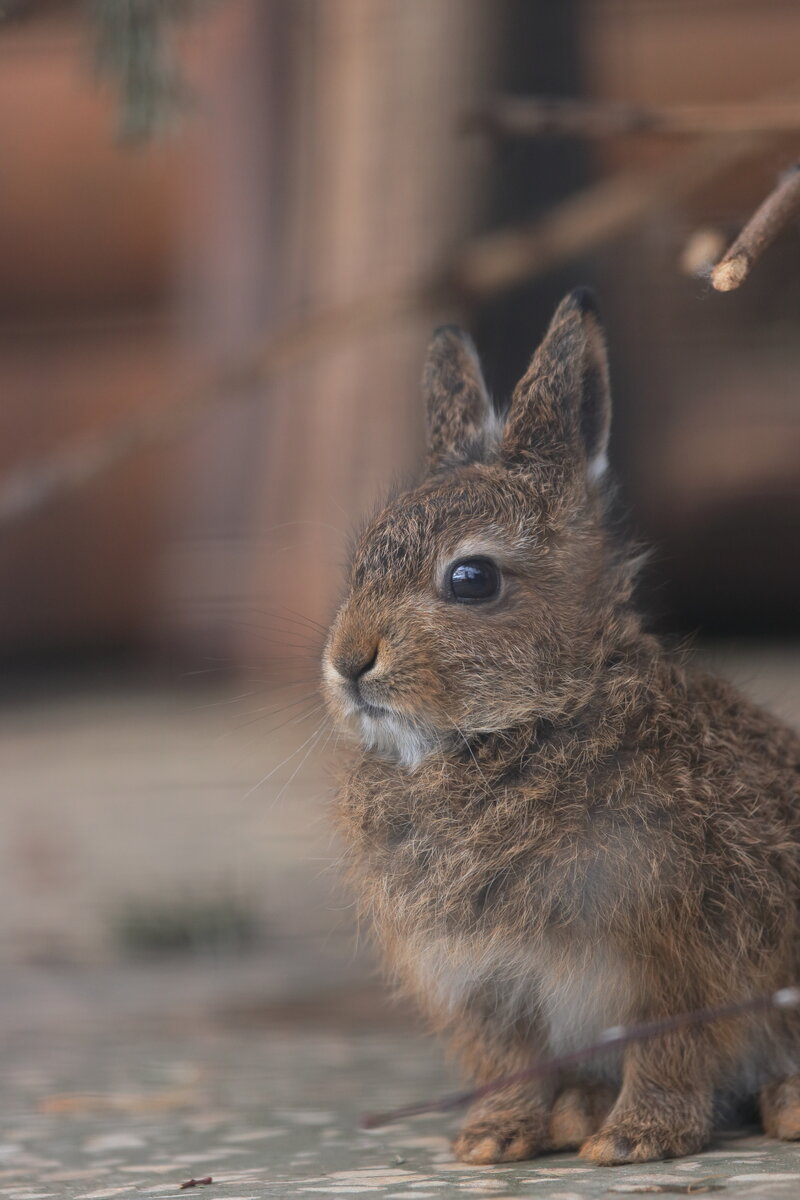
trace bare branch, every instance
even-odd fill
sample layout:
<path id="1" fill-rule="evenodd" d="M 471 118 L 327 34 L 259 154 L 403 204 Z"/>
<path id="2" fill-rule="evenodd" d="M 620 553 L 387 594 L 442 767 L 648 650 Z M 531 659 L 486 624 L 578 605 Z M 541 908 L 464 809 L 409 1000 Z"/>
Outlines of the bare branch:
<path id="1" fill-rule="evenodd" d="M 436 299 L 432 288 L 416 293 L 365 298 L 331 312 L 324 312 L 290 325 L 228 366 L 178 400 L 131 417 L 110 428 L 65 444 L 35 463 L 26 463 L 0 479 L 0 527 L 41 510 L 54 500 L 73 493 L 138 452 L 153 446 L 168 444 L 224 408 L 308 358 L 340 345 L 344 339 L 361 336 L 411 311 L 422 311 Z"/>
<path id="2" fill-rule="evenodd" d="M 740 103 L 649 106 L 569 98 L 498 96 L 464 117 L 461 125 L 466 132 L 484 132 L 494 136 L 538 138 L 560 136 L 578 136 L 592 138 L 637 134 L 655 134 L 668 136 L 750 134 L 772 134 L 796 132 L 800 129 L 800 100 L 789 99 Z"/>
<path id="3" fill-rule="evenodd" d="M 711 272 L 712 286 L 719 291 L 729 291 L 738 288 L 747 277 L 752 267 L 764 251 L 786 227 L 791 221 L 800 215 L 800 164 L 794 164 L 782 177 L 778 184 L 753 215 L 726 254 Z"/>
<path id="4" fill-rule="evenodd" d="M 613 1027 L 604 1031 L 597 1041 L 581 1049 L 540 1061 L 529 1068 L 492 1081 L 478 1088 L 449 1095 L 434 1101 L 424 1101 L 384 1113 L 367 1115 L 361 1121 L 362 1128 L 371 1129 L 413 1116 L 456 1109 L 517 1084 L 556 1074 L 566 1069 L 625 1046 L 686 1028 L 696 1028 L 715 1022 L 732 1019 L 761 1011 L 800 1007 L 800 987 L 788 987 L 752 999 L 683 1013 L 667 1018 L 626 1027 Z"/>
<path id="5" fill-rule="evenodd" d="M 670 206 L 695 192 L 722 171 L 748 156 L 758 144 L 755 138 L 746 136 L 728 139 L 702 139 L 654 170 L 632 169 L 603 180 L 570 197 L 531 224 L 488 235 L 466 246 L 457 257 L 452 277 L 466 297 L 485 297 L 536 277 L 618 235 L 657 208 Z"/>
<path id="6" fill-rule="evenodd" d="M 276 332 L 182 398 L 128 419 L 113 428 L 64 445 L 39 461 L 23 464 L 0 480 L 0 525 L 12 523 L 79 489 L 143 449 L 175 440 L 219 410 L 302 362 L 409 315 L 427 312 L 438 317 L 454 306 L 495 296 L 514 286 L 529 281 L 616 236 L 659 207 L 676 202 L 763 147 L 763 139 L 744 134 L 740 137 L 701 139 L 656 170 L 625 172 L 586 188 L 531 224 L 478 238 L 461 249 L 443 273 L 404 292 L 368 295 L 332 311 L 319 313 Z"/>

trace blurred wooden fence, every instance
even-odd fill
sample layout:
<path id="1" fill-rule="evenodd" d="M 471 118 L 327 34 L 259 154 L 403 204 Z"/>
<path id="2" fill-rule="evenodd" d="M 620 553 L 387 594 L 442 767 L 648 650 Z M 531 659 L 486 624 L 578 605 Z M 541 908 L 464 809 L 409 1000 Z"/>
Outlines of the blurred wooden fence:
<path id="1" fill-rule="evenodd" d="M 800 367 L 787 321 L 800 303 L 800 253 L 789 240 L 746 293 L 699 309 L 703 286 L 677 272 L 678 248 L 700 221 L 732 230 L 761 198 L 776 170 L 797 155 L 797 138 L 768 126 L 687 146 L 653 133 L 598 140 L 591 149 L 599 180 L 526 226 L 483 234 L 503 186 L 491 138 L 458 136 L 460 123 L 504 77 L 502 39 L 515 29 L 514 0 L 385 0 L 225 0 L 182 46 L 199 105 L 179 139 L 123 152 L 112 145 L 113 99 L 88 74 L 85 33 L 72 8 L 0 34 L 0 123 L 10 184 L 0 192 L 0 376 L 7 422 L 0 453 L 1 475 L 73 442 L 88 453 L 59 465 L 79 477 L 95 451 L 94 432 L 139 429 L 148 448 L 129 455 L 124 436 L 90 486 L 56 496 L 49 508 L 2 531 L 0 645 L 4 650 L 135 641 L 252 664 L 306 653 L 266 611 L 285 605 L 324 625 L 334 603 L 349 525 L 416 459 L 421 430 L 417 377 L 434 310 L 451 319 L 528 277 L 577 259 L 602 288 L 618 369 L 615 453 L 641 525 L 665 547 L 678 606 L 699 617 L 746 614 L 765 604 L 796 612 L 800 567 L 779 550 L 800 510 L 796 392 Z M 585 96 L 670 111 L 766 97 L 797 85 L 795 55 L 800 9 L 777 2 L 706 3 L 600 0 L 574 5 L 573 20 Z M 248 366 L 218 386 L 220 363 Z M 534 168 L 525 182 L 534 203 L 539 185 Z M 316 351 L 303 362 L 303 329 Z M 178 422 L 169 406 L 190 399 Z"/>

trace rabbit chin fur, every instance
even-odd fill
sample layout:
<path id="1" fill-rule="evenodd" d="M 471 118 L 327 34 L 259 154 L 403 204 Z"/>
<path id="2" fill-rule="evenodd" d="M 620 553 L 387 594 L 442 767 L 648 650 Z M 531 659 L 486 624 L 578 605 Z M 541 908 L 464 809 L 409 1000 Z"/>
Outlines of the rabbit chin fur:
<path id="1" fill-rule="evenodd" d="M 424 727 L 390 713 L 375 716 L 365 713 L 360 713 L 357 718 L 362 742 L 365 748 L 372 750 L 409 771 L 418 767 L 437 744 L 438 738 Z"/>
<path id="2" fill-rule="evenodd" d="M 329 702 L 334 709 L 338 723 L 359 739 L 364 748 L 409 771 L 416 769 L 434 748 L 441 746 L 442 740 L 433 729 L 422 721 L 414 721 L 388 710 L 376 712 L 365 711 L 349 697 L 330 662 L 326 660 L 323 665 L 323 674 Z"/>
<path id="3" fill-rule="evenodd" d="M 343 773 L 335 809 L 364 916 L 373 923 L 388 968 L 452 1042 L 468 1074 L 479 1084 L 526 1068 L 533 1055 L 584 1048 L 606 1027 L 648 1021 L 800 985 L 800 737 L 724 682 L 691 670 L 646 630 L 633 601 L 633 555 L 609 522 L 605 462 L 610 406 L 604 342 L 596 314 L 585 294 L 563 300 L 498 429 L 470 340 L 449 327 L 434 335 L 423 376 L 428 426 L 427 464 L 422 480 L 371 519 L 354 546 L 347 594 L 331 628 L 324 658 L 325 693 L 336 721 L 361 733 Z M 681 1030 L 628 1047 L 607 1067 L 619 1092 L 611 1112 L 578 1099 L 566 1138 L 559 1091 L 596 1073 L 580 1064 L 565 1077 L 484 1096 L 455 1142 L 457 1155 L 473 1163 L 529 1157 L 554 1145 L 579 1145 L 589 1161 L 607 1165 L 697 1153 L 710 1137 L 716 1091 L 758 1088 L 766 1132 L 800 1141 L 800 1014 L 774 1012 Z M 493 560 L 476 593 L 455 588 L 454 567 L 475 555 Z"/>

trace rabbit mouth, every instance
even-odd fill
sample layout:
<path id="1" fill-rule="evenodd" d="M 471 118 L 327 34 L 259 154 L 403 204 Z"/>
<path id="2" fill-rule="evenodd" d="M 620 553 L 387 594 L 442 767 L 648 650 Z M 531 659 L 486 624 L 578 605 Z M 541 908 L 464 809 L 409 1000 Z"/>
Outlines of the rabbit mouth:
<path id="1" fill-rule="evenodd" d="M 388 708 L 376 704 L 361 697 L 359 697 L 355 702 L 358 713 L 373 719 L 380 719 L 394 716 L 396 718 L 397 714 L 392 713 Z"/>

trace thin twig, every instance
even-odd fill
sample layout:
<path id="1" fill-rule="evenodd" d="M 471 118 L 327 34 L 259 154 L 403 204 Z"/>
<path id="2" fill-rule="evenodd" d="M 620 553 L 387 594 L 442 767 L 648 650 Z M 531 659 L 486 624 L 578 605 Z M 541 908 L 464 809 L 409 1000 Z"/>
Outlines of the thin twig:
<path id="1" fill-rule="evenodd" d="M 759 140 L 750 135 L 727 139 L 702 139 L 654 169 L 631 169 L 594 184 L 572 196 L 533 223 L 482 237 L 463 249 L 453 266 L 453 276 L 465 296 L 483 298 L 538 276 L 615 237 L 653 211 L 677 203 L 696 192 L 723 171 L 732 167 L 759 147 Z"/>
<path id="2" fill-rule="evenodd" d="M 764 251 L 787 226 L 790 222 L 800 216 L 800 163 L 796 163 L 784 173 L 777 185 L 752 216 L 721 261 L 714 268 L 711 274 L 712 286 L 719 291 L 729 291 L 738 288 L 747 277 L 752 267 Z"/>
<path id="3" fill-rule="evenodd" d="M 361 1122 L 362 1128 L 371 1129 L 413 1116 L 456 1109 L 478 1101 L 486 1096 L 532 1079 L 550 1076 L 604 1054 L 637 1042 L 647 1040 L 686 1028 L 695 1028 L 715 1022 L 775 1008 L 800 1008 L 800 987 L 787 987 L 778 991 L 747 1000 L 716 1007 L 708 1007 L 657 1020 L 626 1027 L 613 1027 L 605 1030 L 595 1042 L 581 1049 L 540 1061 L 529 1068 L 492 1081 L 478 1088 L 451 1094 L 434 1101 L 424 1101 L 383 1113 L 366 1115 Z"/>
<path id="4" fill-rule="evenodd" d="M 760 101 L 745 103 L 663 105 L 636 105 L 618 102 L 548 97 L 507 96 L 501 95 L 465 115 L 461 127 L 467 132 L 485 132 L 493 136 L 522 137 L 577 136 L 595 138 L 633 134 L 686 135 L 776 134 L 800 131 L 800 101 L 795 99 Z"/>

